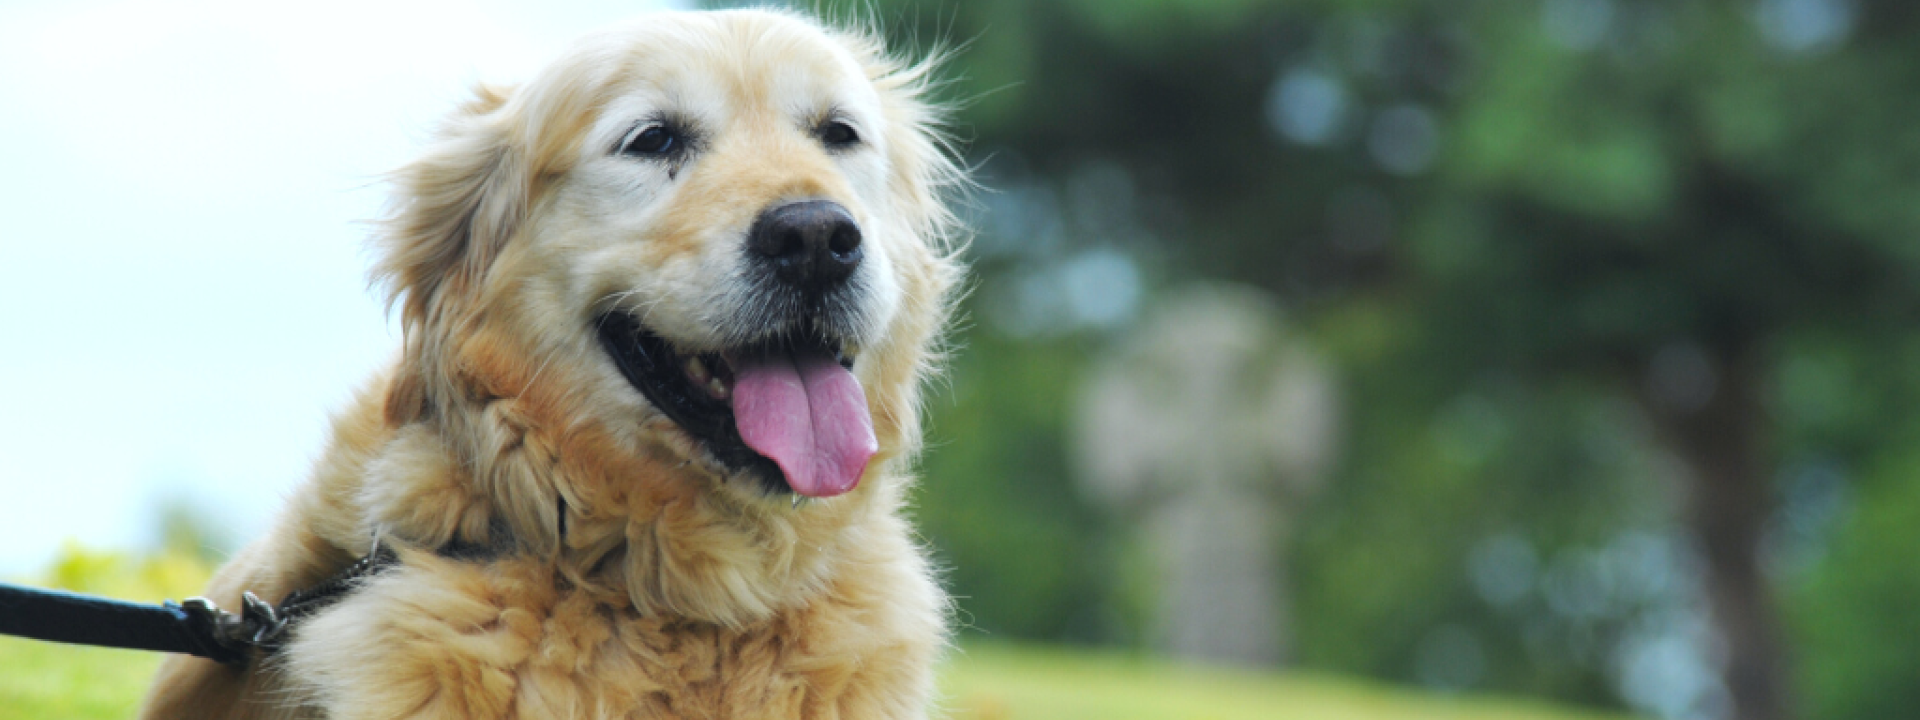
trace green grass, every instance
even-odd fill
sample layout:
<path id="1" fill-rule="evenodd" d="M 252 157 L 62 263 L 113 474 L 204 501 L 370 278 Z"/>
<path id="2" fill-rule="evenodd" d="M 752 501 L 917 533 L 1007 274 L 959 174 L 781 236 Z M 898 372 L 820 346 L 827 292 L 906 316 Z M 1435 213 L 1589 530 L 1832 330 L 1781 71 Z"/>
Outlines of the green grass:
<path id="1" fill-rule="evenodd" d="M 942 688 L 952 720 L 1431 720 L 1624 720 L 1623 716 L 1584 711 L 1538 702 L 1486 697 L 1437 695 L 1378 683 L 1316 673 L 1256 671 L 1197 666 L 1132 655 L 1003 643 L 972 643 L 957 653 L 942 672 Z"/>
<path id="2" fill-rule="evenodd" d="M 102 719 L 131 717 L 160 658 L 158 654 L 95 648 L 84 648 L 0 638 L 0 720 Z"/>
<path id="3" fill-rule="evenodd" d="M 1267 672 L 1201 667 L 1125 654 L 1003 643 L 969 643 L 941 669 L 943 704 L 950 720 L 1552 720 L 1624 720 L 1618 716 L 1579 711 L 1543 703 L 1482 697 L 1440 696 L 1377 683 L 1306 672 Z M 85 648 L 0 638 L 0 720 L 131 718 L 160 657 L 154 653 Z M 207 566 L 190 558 L 162 555 L 140 561 L 70 548 L 41 584 L 142 601 L 190 596 L 207 575 Z"/>

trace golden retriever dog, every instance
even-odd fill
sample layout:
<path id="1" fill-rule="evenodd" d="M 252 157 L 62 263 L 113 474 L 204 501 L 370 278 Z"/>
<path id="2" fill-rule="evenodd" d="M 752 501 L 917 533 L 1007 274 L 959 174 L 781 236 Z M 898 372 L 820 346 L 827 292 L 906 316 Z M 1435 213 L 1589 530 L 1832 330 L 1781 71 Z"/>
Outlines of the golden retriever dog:
<path id="1" fill-rule="evenodd" d="M 419 159 L 399 170 L 374 277 L 388 288 L 406 333 L 400 358 L 334 419 L 328 447 L 271 532 L 238 553 L 213 579 L 207 597 L 232 610 L 246 589 L 271 602 L 331 578 L 379 544 L 397 551 L 398 562 L 359 580 L 342 599 L 294 625 L 286 644 L 243 669 L 173 656 L 156 675 L 145 718 L 729 718 L 924 718 L 934 691 L 932 665 L 945 642 L 946 600 L 901 513 L 919 440 L 918 398 L 960 269 L 952 256 L 957 225 L 945 198 L 966 179 L 938 136 L 939 108 L 926 99 L 928 64 L 889 56 L 871 33 L 832 29 L 795 13 L 660 13 L 584 39 L 521 88 L 483 88 L 449 117 Z"/>

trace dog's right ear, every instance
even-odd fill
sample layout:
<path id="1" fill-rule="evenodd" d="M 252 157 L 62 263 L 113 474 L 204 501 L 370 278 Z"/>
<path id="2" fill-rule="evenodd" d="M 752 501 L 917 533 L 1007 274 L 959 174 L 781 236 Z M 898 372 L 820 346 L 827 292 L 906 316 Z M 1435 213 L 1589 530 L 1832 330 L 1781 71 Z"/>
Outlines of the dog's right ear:
<path id="1" fill-rule="evenodd" d="M 526 212 L 532 183 L 513 143 L 513 108 L 506 91 L 481 85 L 472 99 L 455 110 L 420 157 L 391 175 L 394 197 L 377 239 L 379 257 L 372 280 L 386 290 L 389 309 L 399 305 L 407 355 L 390 386 L 385 414 L 389 423 L 398 426 L 414 419 L 427 410 L 423 357 L 431 326 L 451 320 L 469 308 L 487 269 Z"/>

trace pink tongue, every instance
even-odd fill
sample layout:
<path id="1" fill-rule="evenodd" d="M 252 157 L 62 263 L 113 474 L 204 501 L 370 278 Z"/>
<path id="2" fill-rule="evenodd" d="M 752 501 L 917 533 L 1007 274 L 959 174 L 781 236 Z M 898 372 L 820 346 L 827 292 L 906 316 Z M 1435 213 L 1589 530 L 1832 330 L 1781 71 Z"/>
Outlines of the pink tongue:
<path id="1" fill-rule="evenodd" d="M 821 350 L 802 350 L 791 354 L 777 353 L 755 358 L 733 359 L 735 378 L 731 401 L 739 434 L 748 446 L 778 464 L 794 492 L 811 497 L 830 497 L 853 489 L 878 448 L 864 394 L 853 375 Z"/>

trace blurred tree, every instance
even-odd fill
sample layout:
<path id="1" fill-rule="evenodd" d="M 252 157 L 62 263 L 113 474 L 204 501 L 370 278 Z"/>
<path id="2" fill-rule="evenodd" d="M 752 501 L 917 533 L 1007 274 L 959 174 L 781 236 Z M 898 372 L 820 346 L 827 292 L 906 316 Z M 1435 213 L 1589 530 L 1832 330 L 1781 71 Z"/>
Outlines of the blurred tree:
<path id="1" fill-rule="evenodd" d="M 955 367 L 956 405 L 935 410 L 935 433 L 961 439 L 930 454 L 924 508 L 929 534 L 957 566 L 951 583 L 982 626 L 1014 633 L 1113 639 L 1134 633 L 1123 592 L 1102 586 L 1101 574 L 1123 574 L 1098 527 L 1073 500 L 1058 446 L 1066 375 L 1126 313 L 1088 310 L 1138 289 L 1084 278 L 1227 277 L 1275 290 L 1343 356 L 1355 406 L 1347 463 L 1299 549 L 1302 662 L 1443 684 L 1482 685 L 1598 701 L 1621 697 L 1662 715 L 1741 718 L 1872 717 L 1915 697 L 1913 645 L 1872 631 L 1911 625 L 1911 609 L 1870 611 L 1852 593 L 1889 599 L 1920 572 L 1873 549 L 1920 542 L 1904 518 L 1917 500 L 1892 479 L 1920 470 L 1920 459 L 1897 454 L 1916 396 L 1910 371 L 1846 372 L 1854 364 L 1920 367 L 1913 337 L 1920 300 L 1920 8 L 1902 0 L 1299 0 L 976 0 L 966 3 L 877 2 L 879 19 L 898 37 L 972 40 L 956 65 L 964 128 L 987 177 L 969 346 Z M 1834 552 L 1789 593 L 1804 656 L 1792 672 L 1762 550 L 1804 511 L 1806 488 L 1859 487 L 1858 496 L 1896 503 L 1842 522 Z M 1681 703 L 1658 699 L 1680 673 L 1663 638 L 1694 637 L 1663 598 L 1696 596 L 1725 644 L 1721 707 L 1708 692 Z M 1089 273 L 1103 248 L 1129 258 L 1136 273 Z M 1623 577 L 1659 590 L 1602 592 Z M 1703 578 L 1693 590 L 1661 573 Z"/>
<path id="2" fill-rule="evenodd" d="M 1724 681 L 1736 719 L 1772 719 L 1795 715 L 1780 627 L 1759 552 L 1775 512 L 1772 481 L 1780 459 L 1770 398 L 1780 342 L 1793 333 L 1837 330 L 1872 337 L 1901 332 L 1920 317 L 1915 245 L 1916 135 L 1911 126 L 1917 64 L 1909 41 L 1917 19 L 1910 3 L 1792 2 L 1714 3 L 1547 2 L 1540 16 L 1484 14 L 1472 26 L 1472 76 L 1444 106 L 1449 155 L 1423 188 L 1433 194 L 1418 206 L 1406 271 L 1423 296 L 1419 311 L 1487 363 L 1534 373 L 1576 373 L 1635 390 L 1662 443 L 1684 461 L 1686 516 L 1705 559 L 1707 597 L 1726 650 Z M 1466 228 L 1439 228 L 1447 218 L 1472 217 Z M 1457 257 L 1464 241 L 1478 257 Z"/>
<path id="3" fill-rule="evenodd" d="M 233 535 L 209 508 L 188 498 L 176 496 L 167 498 L 159 503 L 157 513 L 157 547 L 164 552 L 195 558 L 209 565 L 217 565 L 231 555 L 236 546 Z"/>

